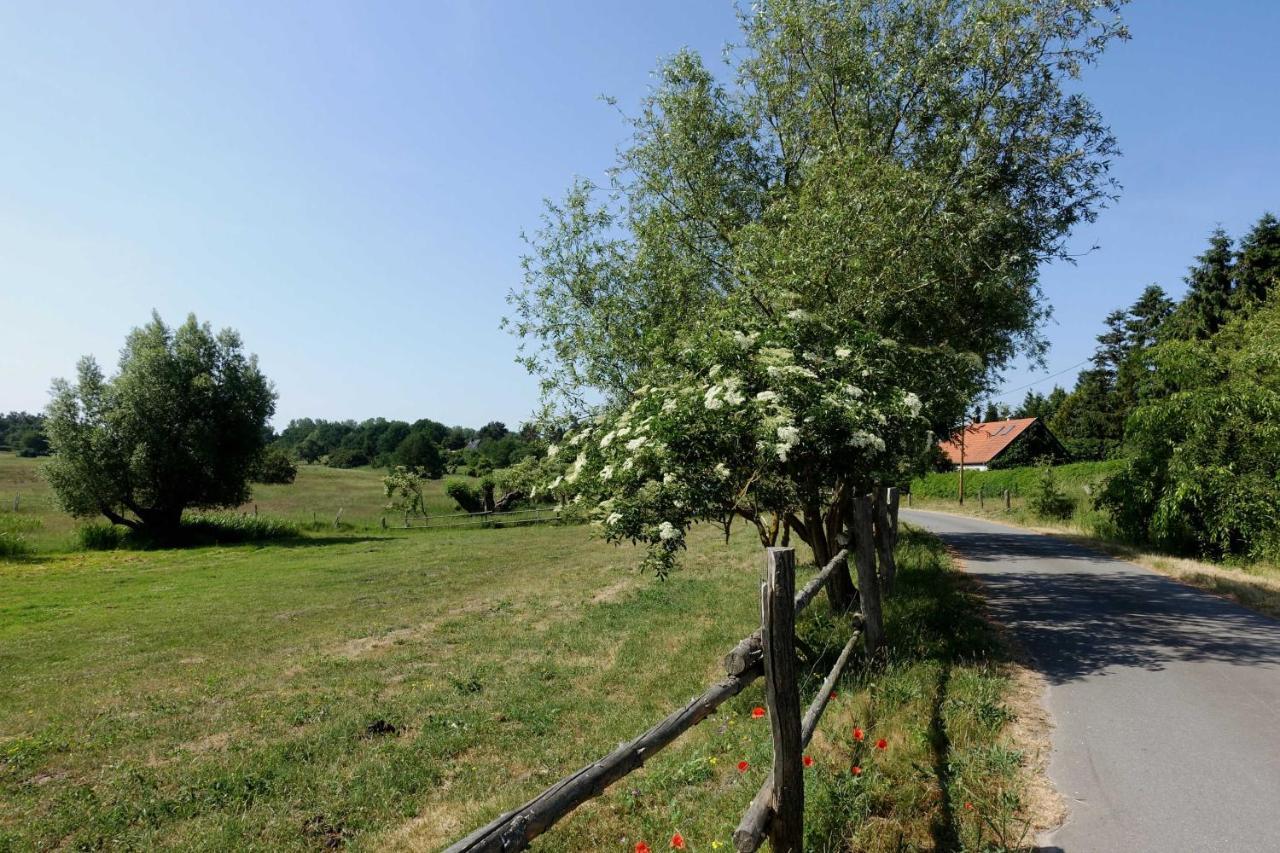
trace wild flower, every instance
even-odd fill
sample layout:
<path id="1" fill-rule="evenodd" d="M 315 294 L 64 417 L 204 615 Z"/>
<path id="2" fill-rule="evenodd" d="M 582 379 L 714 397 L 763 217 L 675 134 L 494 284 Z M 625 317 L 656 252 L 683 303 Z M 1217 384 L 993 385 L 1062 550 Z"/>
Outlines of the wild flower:
<path id="1" fill-rule="evenodd" d="M 679 534 L 677 528 L 668 521 L 662 521 L 658 529 L 659 538 L 664 541 L 675 539 Z"/>
<path id="2" fill-rule="evenodd" d="M 750 767 L 749 762 L 742 760 L 737 763 L 737 768 L 740 773 L 744 773 L 748 771 Z"/>
<path id="3" fill-rule="evenodd" d="M 677 832 L 673 834 L 670 844 L 673 849 L 683 850 L 686 846 L 685 840 L 681 833 Z"/>

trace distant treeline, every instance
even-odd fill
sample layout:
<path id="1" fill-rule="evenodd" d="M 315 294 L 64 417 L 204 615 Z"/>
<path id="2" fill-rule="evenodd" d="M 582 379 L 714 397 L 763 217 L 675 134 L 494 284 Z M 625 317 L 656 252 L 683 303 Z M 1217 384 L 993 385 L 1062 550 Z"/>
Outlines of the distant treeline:
<path id="1" fill-rule="evenodd" d="M 1273 300 L 1280 275 L 1280 220 L 1267 213 L 1237 242 L 1219 227 L 1210 235 L 1209 244 L 1186 275 L 1187 292 L 1175 303 L 1158 284 L 1149 285 L 1132 305 L 1108 313 L 1090 368 L 1080 372 L 1071 391 L 1056 386 L 1047 394 L 1029 390 L 1019 406 L 988 403 L 982 420 L 1029 417 L 1041 417 L 1075 460 L 1101 460 L 1125 455 L 1126 421 L 1143 400 L 1143 390 L 1156 367 L 1148 357 L 1155 345 L 1179 341 L 1190 342 L 1193 349 L 1212 349 L 1211 339 L 1234 320 L 1243 320 Z"/>
<path id="2" fill-rule="evenodd" d="M 32 457 L 47 455 L 49 451 L 49 444 L 44 431 L 44 415 L 22 412 L 10 412 L 6 414 L 0 413 L 0 450 L 10 450 L 21 456 Z"/>
<path id="3" fill-rule="evenodd" d="M 291 421 L 271 442 L 272 446 L 283 449 L 303 462 L 346 468 L 368 465 L 383 467 L 401 465 L 419 470 L 435 478 L 447 472 L 481 474 L 511 465 L 535 451 L 539 443 L 535 430 L 527 426 L 516 432 L 510 431 L 503 422 L 493 421 L 478 429 L 448 425 L 429 419 L 410 422 L 374 418 L 359 422 L 303 418 Z"/>
<path id="4" fill-rule="evenodd" d="M 1187 293 L 1176 303 L 1157 285 L 1148 286 L 1131 306 L 1107 314 L 1090 369 L 1081 372 L 1071 392 L 1056 388 L 1046 396 L 1031 392 L 1017 409 L 988 408 L 988 413 L 1041 416 L 1078 460 L 1115 458 L 1124 462 L 1098 496 L 1097 505 L 1109 511 L 1118 529 L 1128 538 L 1176 552 L 1209 556 L 1280 560 L 1280 325 L 1280 220 L 1267 213 L 1238 242 L 1218 228 L 1186 277 Z"/>

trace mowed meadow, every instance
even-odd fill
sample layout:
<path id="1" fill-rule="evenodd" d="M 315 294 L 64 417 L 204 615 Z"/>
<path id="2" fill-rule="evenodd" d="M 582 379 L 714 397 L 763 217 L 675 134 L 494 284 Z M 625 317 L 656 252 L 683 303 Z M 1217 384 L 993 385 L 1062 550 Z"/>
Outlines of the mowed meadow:
<path id="1" fill-rule="evenodd" d="M 757 624 L 760 551 L 754 537 L 698 528 L 682 567 L 665 583 L 638 573 L 639 551 L 605 544 L 589 525 L 382 531 L 377 473 L 302 467 L 296 484 L 255 490 L 259 510 L 308 522 L 313 505 L 342 503 L 345 517 L 369 518 L 368 529 L 315 530 L 281 542 L 170 550 L 90 552 L 58 548 L 56 540 L 74 541 L 74 525 L 40 512 L 42 542 L 34 555 L 0 564 L 0 789 L 0 849 L 438 849 L 648 727 L 719 676 L 721 655 Z M 808 831 L 813 849 L 886 850 L 1018 846 L 1028 826 L 1019 792 L 1024 759 L 1009 736 L 1008 670 L 965 585 L 934 540 L 910 531 L 901 542 L 902 590 L 889 604 L 889 662 L 883 670 L 851 669 L 811 748 Z M 544 850 L 631 849 L 641 839 L 660 849 L 678 830 L 695 850 L 727 846 L 736 821 L 768 771 L 771 753 L 768 723 L 750 712 L 763 701 L 759 682 L 642 768 L 575 813 L 537 843 Z M 849 630 L 819 601 L 800 627 L 816 655 L 805 663 L 806 702 Z M 34 465 L 5 458 L 6 488 Z M 25 479 L 22 515 L 41 497 L 38 480 Z M 855 725 L 871 737 L 854 741 Z"/>

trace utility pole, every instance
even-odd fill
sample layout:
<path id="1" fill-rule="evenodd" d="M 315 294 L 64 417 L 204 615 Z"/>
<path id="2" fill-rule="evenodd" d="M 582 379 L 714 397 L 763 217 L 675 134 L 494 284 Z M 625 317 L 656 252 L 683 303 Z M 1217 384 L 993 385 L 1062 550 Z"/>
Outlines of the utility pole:
<path id="1" fill-rule="evenodd" d="M 962 416 L 962 421 L 960 427 L 960 457 L 959 480 L 959 504 L 963 507 L 965 494 L 964 487 L 965 461 L 965 446 L 966 418 Z"/>

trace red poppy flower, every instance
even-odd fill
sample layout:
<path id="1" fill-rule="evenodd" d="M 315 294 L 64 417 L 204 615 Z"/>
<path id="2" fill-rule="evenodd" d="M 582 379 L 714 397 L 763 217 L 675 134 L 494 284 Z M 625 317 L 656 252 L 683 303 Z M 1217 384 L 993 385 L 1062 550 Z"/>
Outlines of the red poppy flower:
<path id="1" fill-rule="evenodd" d="M 830 694 L 830 700 L 835 700 L 837 697 L 837 692 L 833 690 Z"/>
<path id="2" fill-rule="evenodd" d="M 875 745 L 878 750 L 883 750 L 887 749 L 887 741 L 884 739 L 879 739 Z"/>
<path id="3" fill-rule="evenodd" d="M 812 766 L 813 760 L 811 756 L 805 755 L 803 758 L 803 764 L 807 767 Z"/>
<path id="4" fill-rule="evenodd" d="M 971 802 L 964 802 L 964 809 L 971 811 L 975 808 Z"/>
<path id="5" fill-rule="evenodd" d="M 766 711 L 763 707 L 757 706 L 752 709 L 752 717 L 758 719 L 764 717 L 766 713 Z"/>
<path id="6" fill-rule="evenodd" d="M 863 741 L 865 737 L 864 731 L 859 727 L 855 727 L 853 731 L 853 736 L 856 741 Z"/>
<path id="7" fill-rule="evenodd" d="M 748 770 L 750 766 L 748 762 L 744 760 L 738 762 L 737 767 L 740 773 L 744 773 Z"/>
<path id="8" fill-rule="evenodd" d="M 679 832 L 677 832 L 672 836 L 671 843 L 671 847 L 675 849 L 685 849 L 685 840 Z"/>
<path id="9" fill-rule="evenodd" d="M 636 842 L 636 844 L 634 849 L 635 853 L 651 853 L 651 849 L 647 843 L 643 841 Z"/>
<path id="10" fill-rule="evenodd" d="M 859 765 L 854 765 L 851 769 L 852 775 L 859 776 L 862 774 L 862 769 Z"/>

